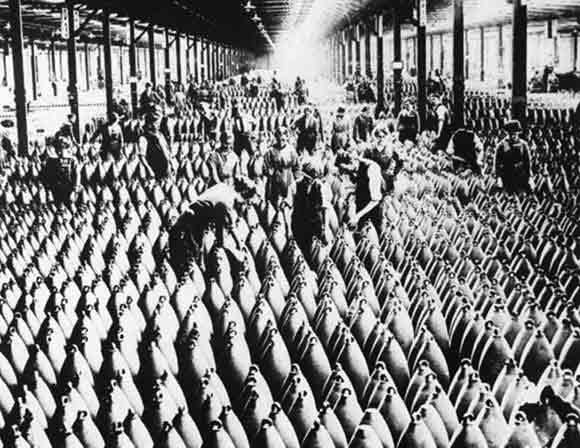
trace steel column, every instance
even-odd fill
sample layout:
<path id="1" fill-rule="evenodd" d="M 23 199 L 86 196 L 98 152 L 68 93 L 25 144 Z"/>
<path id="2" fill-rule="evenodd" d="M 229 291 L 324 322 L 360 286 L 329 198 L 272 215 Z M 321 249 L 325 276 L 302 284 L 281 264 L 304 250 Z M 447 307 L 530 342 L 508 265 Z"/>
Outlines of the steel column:
<path id="1" fill-rule="evenodd" d="M 164 69 L 165 77 L 164 75 L 165 81 L 165 89 L 166 99 L 169 99 L 170 94 L 171 82 L 171 77 L 170 54 L 170 36 L 169 29 L 165 27 L 165 42 L 164 55 L 165 71 Z"/>
<path id="2" fill-rule="evenodd" d="M 8 69 L 7 62 L 9 50 L 9 44 L 7 40 L 5 40 L 3 47 L 3 73 L 2 86 L 7 86 L 8 84 Z"/>
<path id="3" fill-rule="evenodd" d="M 396 4 L 393 8 L 393 33 L 394 55 L 393 72 L 394 94 L 394 109 L 395 115 L 398 115 L 401 109 L 402 95 L 402 69 L 401 46 L 401 25 L 399 11 Z"/>
<path id="4" fill-rule="evenodd" d="M 57 78 L 56 59 L 56 53 L 55 44 L 56 46 L 54 39 L 50 42 L 49 50 L 50 70 L 51 74 L 50 72 L 51 81 L 56 85 Z M 58 95 L 55 88 L 53 92 L 54 96 Z"/>
<path id="5" fill-rule="evenodd" d="M 28 152 L 27 102 L 26 98 L 24 70 L 23 41 L 23 30 L 21 8 L 21 0 L 9 0 L 9 9 L 12 39 L 13 59 L 14 90 L 15 96 L 16 114 L 18 138 L 18 151 L 20 155 L 25 156 Z"/>
<path id="6" fill-rule="evenodd" d="M 179 32 L 176 33 L 175 43 L 176 53 L 177 82 L 181 85 L 183 81 L 182 70 L 181 47 L 181 36 Z"/>
<path id="7" fill-rule="evenodd" d="M 453 82 L 453 111 L 455 127 L 459 128 L 464 126 L 464 92 L 465 88 L 464 51 L 464 23 L 463 0 L 454 0 L 454 15 L 453 38 L 453 71 L 454 75 Z"/>
<path id="8" fill-rule="evenodd" d="M 361 59 L 361 38 L 360 36 L 361 26 L 362 25 L 358 24 L 355 27 L 355 46 L 356 62 L 356 66 L 355 73 L 362 74 Z"/>
<path id="9" fill-rule="evenodd" d="M 573 36 L 573 44 L 572 42 L 573 48 L 573 67 L 574 71 L 576 71 L 578 67 L 578 33 L 574 31 Z"/>
<path id="10" fill-rule="evenodd" d="M 499 72 L 502 76 L 504 72 L 504 48 L 503 29 L 503 25 L 499 24 L 501 25 L 498 25 L 498 47 L 499 71 Z"/>
<path id="11" fill-rule="evenodd" d="M 521 124 L 525 127 L 527 95 L 527 5 L 522 4 L 522 0 L 514 0 L 513 5 L 513 41 L 512 82 L 513 86 L 512 91 L 512 118 L 520 120 Z"/>
<path id="12" fill-rule="evenodd" d="M 485 32 L 483 25 L 480 28 L 480 80 L 483 81 L 485 80 L 485 46 L 484 42 Z"/>
<path id="13" fill-rule="evenodd" d="M 346 40 L 348 53 L 348 69 L 347 69 L 349 77 L 353 75 L 354 71 L 354 67 L 352 43 L 352 33 L 354 32 L 350 28 L 347 32 L 347 36 Z"/>
<path id="14" fill-rule="evenodd" d="M 137 72 L 137 60 L 136 47 L 135 22 L 133 18 L 130 18 L 129 23 L 129 59 L 130 81 L 130 86 L 131 104 L 133 116 L 136 117 L 138 109 Z"/>
<path id="15" fill-rule="evenodd" d="M 157 85 L 155 53 L 155 34 L 154 25 L 150 23 L 148 30 L 148 39 L 149 61 L 149 67 L 151 84 L 155 87 Z"/>
<path id="16" fill-rule="evenodd" d="M 444 39 L 444 35 L 442 32 L 440 35 L 440 71 L 442 75 L 444 74 L 445 62 L 445 56 Z"/>
<path id="17" fill-rule="evenodd" d="M 194 40 L 193 47 L 194 67 L 194 71 L 195 83 L 199 82 L 200 78 L 199 67 L 199 62 L 200 56 L 198 53 L 198 39 L 195 35 L 193 38 Z"/>
<path id="18" fill-rule="evenodd" d="M 417 77 L 418 93 L 417 91 L 418 99 L 418 111 L 421 129 L 421 131 L 426 122 L 426 109 L 427 101 L 426 78 L 427 67 L 426 60 L 426 17 L 420 17 L 420 23 L 417 29 Z"/>
<path id="19" fill-rule="evenodd" d="M 68 27 L 68 33 L 69 35 L 67 49 L 68 47 L 68 67 L 69 83 L 68 85 L 69 101 L 71 112 L 76 118 L 73 125 L 73 131 L 78 141 L 80 135 L 79 102 L 78 96 L 77 75 L 76 43 L 75 38 L 75 29 L 74 12 L 75 10 L 73 0 L 68 0 L 67 3 Z"/>
<path id="20" fill-rule="evenodd" d="M 366 23 L 365 26 L 365 73 L 368 78 L 372 78 L 371 53 L 371 40 L 372 28 L 370 24 Z"/>
<path id="21" fill-rule="evenodd" d="M 31 73 L 32 95 L 32 100 L 36 100 L 38 96 L 38 74 L 36 56 L 36 45 L 34 39 L 30 39 L 30 47 L 31 69 Z"/>
<path id="22" fill-rule="evenodd" d="M 110 23 L 110 14 L 108 9 L 104 9 L 102 17 L 103 33 L 104 70 L 105 74 L 105 82 L 106 104 L 107 117 L 109 117 L 113 111 L 113 89 L 112 66 L 111 40 Z"/>
<path id="23" fill-rule="evenodd" d="M 84 47 L 85 71 L 86 91 L 90 91 L 90 59 L 89 46 L 88 42 L 85 42 Z"/>
<path id="24" fill-rule="evenodd" d="M 344 84 L 347 74 L 347 60 L 346 37 L 344 29 L 341 33 L 341 48 L 340 46 L 341 52 L 341 75 L 340 82 Z"/>
<path id="25" fill-rule="evenodd" d="M 376 22 L 377 30 L 376 28 L 377 36 L 376 38 L 377 42 L 377 110 L 380 111 L 384 110 L 385 103 L 384 94 L 384 72 L 383 49 L 383 18 L 382 14 L 378 14 Z"/>
<path id="26" fill-rule="evenodd" d="M 120 79 L 119 81 L 120 85 L 123 85 L 125 80 L 124 73 L 124 61 L 123 63 L 124 57 L 124 52 L 123 45 L 122 43 L 118 46 L 119 50 L 119 61 Z"/>
<path id="27" fill-rule="evenodd" d="M 186 60 L 186 78 L 188 82 L 191 78 L 192 73 L 191 72 L 191 62 L 190 55 L 191 51 L 190 42 L 190 36 L 186 34 L 186 54 L 185 52 Z"/>

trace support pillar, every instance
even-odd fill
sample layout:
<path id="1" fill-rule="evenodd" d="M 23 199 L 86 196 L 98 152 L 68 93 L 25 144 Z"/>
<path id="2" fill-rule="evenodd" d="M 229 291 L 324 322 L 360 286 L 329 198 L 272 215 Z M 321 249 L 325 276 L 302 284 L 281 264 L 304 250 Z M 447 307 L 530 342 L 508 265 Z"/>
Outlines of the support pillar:
<path id="1" fill-rule="evenodd" d="M 177 78 L 177 82 L 180 84 L 184 83 L 183 82 L 182 66 L 181 51 L 181 36 L 179 32 L 176 33 L 175 44 L 176 52 Z"/>
<path id="2" fill-rule="evenodd" d="M 426 80 L 426 73 L 427 69 L 426 58 L 426 27 L 427 17 L 426 17 L 420 13 L 419 21 L 419 25 L 417 29 L 417 77 L 418 93 L 417 91 L 418 99 L 418 111 L 421 129 L 422 130 L 426 122 L 427 97 Z M 426 2 L 426 0 L 419 0 L 422 2 Z"/>
<path id="3" fill-rule="evenodd" d="M 572 42 L 573 48 L 573 69 L 575 72 L 578 68 L 578 33 L 574 31 L 573 36 L 573 44 Z"/>
<path id="4" fill-rule="evenodd" d="M 18 151 L 20 155 L 25 156 L 28 152 L 27 102 L 26 98 L 24 70 L 23 43 L 23 32 L 21 8 L 21 0 L 9 0 L 9 9 L 12 39 L 13 59 L 14 86 L 17 125 L 18 139 Z"/>
<path id="5" fill-rule="evenodd" d="M 393 35 L 394 53 L 393 72 L 394 94 L 394 112 L 397 117 L 401 109 L 402 97 L 402 67 L 403 69 L 401 54 L 401 32 L 400 13 L 396 4 L 393 8 Z"/>
<path id="6" fill-rule="evenodd" d="M 124 70 L 124 48 L 122 43 L 121 43 L 118 48 L 119 48 L 119 60 L 120 80 L 120 85 L 124 85 L 125 81 Z"/>
<path id="7" fill-rule="evenodd" d="M 383 49 L 383 18 L 382 14 L 379 14 L 376 19 L 377 45 L 377 111 L 381 111 L 384 110 L 385 103 L 384 94 L 384 72 Z"/>
<path id="8" fill-rule="evenodd" d="M 32 94 L 32 99 L 35 100 L 38 98 L 38 74 L 36 56 L 36 45 L 34 39 L 31 39 L 30 42 L 31 72 Z"/>
<path id="9" fill-rule="evenodd" d="M 353 48 L 352 50 L 352 35 L 353 31 L 352 29 L 348 29 L 346 33 L 347 33 L 346 41 L 348 57 L 347 64 L 347 74 L 350 78 L 354 73 Z"/>
<path id="10" fill-rule="evenodd" d="M 341 78 L 339 82 L 344 83 L 347 75 L 347 69 L 348 65 L 347 60 L 347 54 L 346 43 L 347 41 L 346 36 L 346 32 L 343 30 L 341 33 L 341 64 L 342 62 L 341 69 Z"/>
<path id="11" fill-rule="evenodd" d="M 362 74 L 361 59 L 361 38 L 360 34 L 361 30 L 361 26 L 362 25 L 358 24 L 355 27 L 355 44 L 356 64 L 355 73 Z"/>
<path id="12" fill-rule="evenodd" d="M 112 65 L 111 39 L 110 24 L 110 13 L 108 9 L 104 9 L 102 17 L 103 33 L 103 41 L 104 63 L 105 82 L 106 104 L 107 117 L 109 117 L 113 111 L 113 88 Z"/>
<path id="13" fill-rule="evenodd" d="M 194 36 L 193 39 L 194 39 L 193 46 L 194 67 L 194 71 L 195 81 L 196 83 L 200 81 L 199 62 L 200 56 L 198 53 L 198 38 Z"/>
<path id="14" fill-rule="evenodd" d="M 430 60 L 429 65 L 429 70 L 432 72 L 434 69 L 434 35 L 430 33 L 429 38 L 429 53 L 430 57 L 429 58 Z"/>
<path id="15" fill-rule="evenodd" d="M 186 78 L 188 82 L 191 78 L 191 61 L 190 57 L 191 49 L 190 36 L 186 34 L 186 50 L 185 54 L 186 58 Z"/>
<path id="16" fill-rule="evenodd" d="M 8 85 L 8 62 L 9 44 L 7 40 L 5 40 L 3 47 L 3 73 L 2 86 L 4 87 Z"/>
<path id="17" fill-rule="evenodd" d="M 485 80 L 485 45 L 484 41 L 485 35 L 485 31 L 483 26 L 481 26 L 480 29 L 480 80 L 483 81 Z"/>
<path id="18" fill-rule="evenodd" d="M 169 29 L 167 27 L 165 30 L 165 37 L 164 60 L 164 64 L 165 70 L 164 68 L 165 88 L 166 100 L 169 99 L 170 93 L 171 77 L 170 54 L 170 46 L 171 46 Z"/>
<path id="19" fill-rule="evenodd" d="M 76 118 L 73 125 L 73 131 L 78 142 L 80 134 L 79 105 L 77 79 L 77 65 L 76 52 L 75 29 L 74 13 L 75 11 L 73 0 L 68 0 L 67 3 L 68 27 L 68 33 L 69 35 L 67 48 L 68 50 L 68 70 L 69 80 L 68 87 L 69 101 L 71 112 Z"/>
<path id="20" fill-rule="evenodd" d="M 512 118 L 520 120 L 522 127 L 525 127 L 527 95 L 527 5 L 522 4 L 522 0 L 513 0 L 513 42 L 512 81 L 513 85 L 512 92 Z"/>
<path id="21" fill-rule="evenodd" d="M 138 107 L 137 76 L 137 63 L 135 26 L 135 22 L 133 18 L 130 18 L 129 23 L 129 59 L 130 81 L 130 85 L 131 105 L 132 109 L 133 117 L 137 116 Z"/>
<path id="22" fill-rule="evenodd" d="M 371 25 L 367 23 L 365 27 L 365 73 L 368 79 L 372 78 L 371 57 L 371 35 L 373 31 Z"/>
<path id="23" fill-rule="evenodd" d="M 85 69 L 85 73 L 86 91 L 90 91 L 90 55 L 89 46 L 88 42 L 85 42 L 84 47 L 84 55 Z"/>
<path id="24" fill-rule="evenodd" d="M 154 25 L 150 23 L 148 30 L 148 39 L 149 61 L 149 67 L 151 84 L 156 88 L 157 83 L 156 76 L 156 72 L 155 49 L 155 34 Z"/>
<path id="25" fill-rule="evenodd" d="M 440 35 L 440 71 L 442 75 L 444 75 L 445 65 L 445 54 L 444 39 L 444 35 L 442 32 Z"/>
<path id="26" fill-rule="evenodd" d="M 454 123 L 456 128 L 464 127 L 464 91 L 465 87 L 464 52 L 464 23 L 463 0 L 454 0 L 454 15 L 453 38 L 453 107 Z"/>
<path id="27" fill-rule="evenodd" d="M 504 46 L 503 29 L 503 25 L 499 24 L 501 25 L 498 25 L 498 51 L 499 67 L 498 67 L 500 75 L 500 78 L 503 78 L 504 70 Z"/>
<path id="28" fill-rule="evenodd" d="M 49 49 L 50 71 L 50 77 L 53 87 L 53 95 L 57 97 L 57 91 L 56 87 L 57 79 L 56 56 L 55 41 L 53 38 L 50 43 Z M 6 71 L 5 76 L 6 78 Z M 6 68 L 6 63 L 5 66 Z"/>

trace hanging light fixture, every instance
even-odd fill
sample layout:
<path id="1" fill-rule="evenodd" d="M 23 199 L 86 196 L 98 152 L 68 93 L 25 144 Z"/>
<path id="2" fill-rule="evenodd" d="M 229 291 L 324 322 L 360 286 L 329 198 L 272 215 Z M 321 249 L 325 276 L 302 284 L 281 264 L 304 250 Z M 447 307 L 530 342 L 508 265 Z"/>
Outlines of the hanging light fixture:
<path id="1" fill-rule="evenodd" d="M 248 0 L 244 7 L 245 11 L 248 13 L 249 13 L 254 10 L 255 10 L 255 6 L 251 3 L 251 0 Z"/>
<path id="2" fill-rule="evenodd" d="M 259 16 L 256 14 L 258 13 L 254 13 L 254 16 L 250 19 L 256 23 L 260 22 L 261 20 Z"/>

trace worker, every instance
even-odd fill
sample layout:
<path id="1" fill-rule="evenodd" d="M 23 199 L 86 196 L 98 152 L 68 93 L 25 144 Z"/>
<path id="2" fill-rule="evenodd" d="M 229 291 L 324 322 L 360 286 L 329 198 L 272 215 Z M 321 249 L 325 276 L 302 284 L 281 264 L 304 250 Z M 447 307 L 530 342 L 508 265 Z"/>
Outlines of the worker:
<path id="1" fill-rule="evenodd" d="M 345 108 L 341 106 L 338 108 L 335 120 L 332 125 L 331 148 L 335 154 L 342 150 L 346 149 L 349 145 L 349 125 L 347 120 L 345 117 Z"/>
<path id="2" fill-rule="evenodd" d="M 368 106 L 364 106 L 362 109 L 360 114 L 355 117 L 353 125 L 353 138 L 356 143 L 368 142 L 370 140 L 374 126 L 373 118 L 370 113 L 370 110 Z"/>
<path id="3" fill-rule="evenodd" d="M 213 184 L 224 183 L 232 185 L 234 181 L 234 177 L 239 173 L 240 165 L 240 160 L 234 151 L 234 135 L 232 129 L 225 129 L 220 135 L 220 144 L 212 154 L 209 159 L 212 181 Z"/>
<path id="4" fill-rule="evenodd" d="M 169 251 L 171 265 L 177 273 L 185 272 L 190 261 L 196 261 L 204 271 L 207 264 L 207 255 L 212 251 L 209 247 L 205 253 L 202 248 L 202 242 L 207 231 L 212 230 L 215 235 L 214 246 L 225 248 L 236 262 L 243 263 L 245 256 L 241 249 L 243 245 L 234 229 L 238 212 L 242 211 L 243 207 L 255 197 L 256 190 L 253 182 L 246 178 L 237 178 L 233 186 L 221 183 L 211 187 L 201 194 L 177 220 L 169 232 Z"/>
<path id="5" fill-rule="evenodd" d="M 400 143 L 404 143 L 407 139 L 415 144 L 417 140 L 417 136 L 420 127 L 418 114 L 410 101 L 405 101 L 399 114 L 397 120 L 397 129 Z"/>
<path id="6" fill-rule="evenodd" d="M 56 202 L 61 203 L 70 201 L 74 199 L 74 192 L 80 187 L 80 171 L 75 158 L 73 156 L 72 147 L 73 149 L 72 141 L 69 136 L 58 135 L 55 142 L 56 157 L 52 157 L 47 160 L 42 172 L 41 177 L 47 188 L 51 191 Z"/>
<path id="7" fill-rule="evenodd" d="M 331 194 L 330 187 L 325 177 L 325 168 L 323 160 L 318 156 L 307 156 L 303 162 L 302 167 L 303 177 L 297 182 L 292 217 L 292 234 L 305 256 L 309 256 L 312 240 L 316 238 L 325 245 L 331 243 L 331 236 L 329 224 L 329 211 L 331 207 Z"/>
<path id="8" fill-rule="evenodd" d="M 232 116 L 234 136 L 234 152 L 240 157 L 244 151 L 248 154 L 253 154 L 251 135 L 253 128 L 252 120 L 249 115 L 243 111 L 240 105 L 236 102 L 233 106 L 232 111 Z"/>
<path id="9" fill-rule="evenodd" d="M 264 168 L 267 179 L 266 188 L 266 198 L 276 207 L 280 207 L 283 202 L 291 203 L 296 174 L 299 166 L 299 158 L 297 153 L 293 146 L 289 143 L 289 133 L 287 128 L 276 128 L 275 135 L 275 144 L 267 152 L 264 157 Z"/>
<path id="10" fill-rule="evenodd" d="M 348 224 L 353 227 L 357 226 L 361 228 L 369 219 L 375 227 L 379 235 L 383 232 L 385 224 L 382 202 L 385 197 L 393 191 L 395 178 L 401 166 L 393 152 L 386 152 L 378 157 L 375 161 L 350 153 L 342 152 L 337 156 L 336 163 L 339 169 L 343 172 L 350 174 L 355 185 L 355 213 L 348 216 Z"/>
<path id="11" fill-rule="evenodd" d="M 454 169 L 457 171 L 462 171 L 466 169 L 470 170 L 476 174 L 481 174 L 483 162 L 483 144 L 477 135 L 472 131 L 462 128 L 456 131 L 451 138 L 447 148 L 447 154 L 451 157 Z"/>
<path id="12" fill-rule="evenodd" d="M 498 145 L 496 149 L 495 156 L 494 173 L 499 187 L 510 193 L 529 192 L 534 189 L 534 182 L 532 177 L 530 153 L 527 143 L 519 137 L 522 131 L 521 123 L 517 120 L 511 120 L 506 123 L 505 130 L 508 135 Z"/>
<path id="13" fill-rule="evenodd" d="M 104 160 L 108 154 L 110 154 L 117 160 L 121 159 L 124 143 L 123 129 L 121 127 L 118 114 L 115 112 L 110 112 L 108 121 L 100 126 L 100 128 L 93 135 L 90 140 L 91 143 L 95 142 L 100 136 L 101 140 L 101 154 Z"/>
<path id="14" fill-rule="evenodd" d="M 446 151 L 450 140 L 452 131 L 451 116 L 448 108 L 443 103 L 442 98 L 437 95 L 433 95 L 432 100 L 435 114 L 437 118 L 437 127 L 433 150 L 434 152 L 441 151 Z"/>
<path id="15" fill-rule="evenodd" d="M 311 105 L 306 105 L 302 114 L 295 123 L 294 126 L 297 130 L 298 134 L 297 143 L 297 148 L 298 154 L 302 154 L 305 150 L 310 154 L 312 154 L 316 146 L 319 137 L 318 133 L 320 124 L 318 118 L 314 116 Z"/>
<path id="16" fill-rule="evenodd" d="M 145 155 L 149 167 L 154 173 L 157 179 L 165 178 L 171 175 L 172 171 L 172 166 L 170 149 L 165 137 L 160 130 L 161 119 L 163 115 L 161 107 L 157 104 L 150 108 L 145 117 L 144 135 L 139 139 L 139 143 Z"/>

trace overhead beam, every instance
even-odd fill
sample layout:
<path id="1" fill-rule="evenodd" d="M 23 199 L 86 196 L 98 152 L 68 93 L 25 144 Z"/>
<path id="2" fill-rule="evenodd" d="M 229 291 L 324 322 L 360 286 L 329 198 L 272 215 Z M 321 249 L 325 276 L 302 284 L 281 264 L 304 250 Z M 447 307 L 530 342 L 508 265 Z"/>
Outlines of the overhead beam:
<path id="1" fill-rule="evenodd" d="M 75 37 L 79 37 L 80 35 L 91 21 L 96 20 L 98 15 L 101 13 L 101 10 L 94 10 L 90 12 L 90 13 L 75 31 L 75 34 L 74 32 Z"/>
<path id="2" fill-rule="evenodd" d="M 18 140 L 18 151 L 21 156 L 27 155 L 28 151 L 28 136 L 27 113 L 24 70 L 23 43 L 23 33 L 21 9 L 21 0 L 9 0 L 10 10 L 10 17 L 13 57 L 14 88 L 15 98 Z"/>

